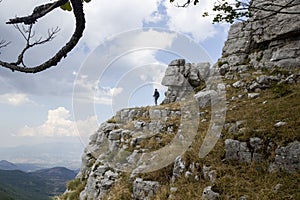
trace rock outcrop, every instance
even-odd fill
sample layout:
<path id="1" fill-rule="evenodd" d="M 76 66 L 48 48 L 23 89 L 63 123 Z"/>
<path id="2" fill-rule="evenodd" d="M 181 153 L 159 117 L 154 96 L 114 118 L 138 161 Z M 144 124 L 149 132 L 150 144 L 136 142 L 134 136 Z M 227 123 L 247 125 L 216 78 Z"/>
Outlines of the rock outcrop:
<path id="1" fill-rule="evenodd" d="M 195 93 L 194 88 L 200 88 L 205 86 L 205 81 L 209 73 L 209 69 L 210 65 L 209 63 L 186 63 L 184 59 L 179 59 L 171 62 L 168 66 L 162 81 L 162 85 L 169 87 L 165 94 L 165 98 L 162 103 L 164 104 L 181 101 L 185 100 L 188 95 Z"/>
<path id="2" fill-rule="evenodd" d="M 220 72 L 228 79 L 237 78 L 237 74 L 243 74 L 248 68 L 261 69 L 273 69 L 276 67 L 287 69 L 295 69 L 300 67 L 300 15 L 276 14 L 264 11 L 254 11 L 253 16 L 245 22 L 237 23 L 232 25 L 228 34 L 228 38 L 223 48 L 222 57 L 219 59 L 218 64 L 220 68 Z M 251 4 L 268 8 L 272 7 L 268 4 L 275 4 L 282 5 L 285 3 L 280 0 L 273 1 L 269 0 L 265 1 L 261 0 L 253 0 Z M 291 12 L 296 12 L 300 10 L 299 2 L 298 5 L 293 6 L 291 5 L 288 10 Z M 296 4 L 297 1 L 293 3 Z"/>
<path id="3" fill-rule="evenodd" d="M 91 136 L 89 144 L 86 148 L 82 160 L 83 160 L 81 170 L 78 176 L 83 177 L 88 181 L 83 191 L 81 192 L 80 199 L 101 199 L 116 181 L 121 171 L 112 168 L 112 164 L 116 168 L 118 168 L 117 164 L 128 163 L 126 164 L 135 166 L 140 160 L 144 152 L 150 151 L 151 146 L 145 146 L 146 141 L 151 140 L 158 144 L 162 142 L 162 137 L 174 135 L 174 130 L 179 128 L 169 121 L 181 117 L 181 111 L 176 109 L 167 108 L 161 109 L 157 108 L 153 109 L 148 108 L 124 109 L 118 112 L 114 118 L 102 124 L 96 133 Z M 135 199 L 148 199 L 153 196 L 159 187 L 159 183 L 148 181 L 144 181 L 139 178 L 134 179 L 136 180 L 132 180 L 134 191 L 133 195 Z M 106 165 L 109 159 L 111 166 Z M 130 168 L 127 170 L 131 170 L 134 168 Z"/>

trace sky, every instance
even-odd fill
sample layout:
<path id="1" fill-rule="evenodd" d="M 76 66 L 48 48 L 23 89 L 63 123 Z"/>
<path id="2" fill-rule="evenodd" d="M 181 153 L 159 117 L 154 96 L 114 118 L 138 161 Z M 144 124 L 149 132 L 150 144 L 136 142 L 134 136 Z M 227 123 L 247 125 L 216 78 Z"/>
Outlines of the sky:
<path id="1" fill-rule="evenodd" d="M 191 62 L 207 62 L 214 63 L 221 55 L 223 45 L 229 28 L 229 24 L 212 24 L 212 17 L 202 18 L 203 11 L 211 11 L 213 0 L 202 0 L 197 7 L 192 5 L 187 8 L 179 8 L 165 0 L 103 0 L 99 1 L 93 0 L 89 3 L 85 3 L 84 8 L 86 23 L 84 34 L 77 46 L 57 66 L 36 74 L 25 74 L 0 68 L 0 147 L 13 147 L 23 145 L 31 145 L 63 142 L 76 143 L 82 148 L 87 144 L 89 135 L 93 134 L 101 123 L 112 117 L 118 110 L 128 107 L 145 106 L 154 104 L 152 95 L 154 88 L 158 88 L 161 94 L 159 101 L 163 101 L 163 94 L 166 88 L 160 84 L 166 68 L 172 59 L 183 58 Z M 53 41 L 33 49 L 26 54 L 25 62 L 29 65 L 36 65 L 53 55 L 70 37 L 74 28 L 74 21 L 72 12 L 68 12 L 58 9 L 38 21 L 34 27 L 35 33 L 35 39 L 46 37 L 49 29 L 59 27 L 60 31 Z M 10 45 L 0 50 L 0 60 L 15 61 L 25 42 L 21 35 L 13 26 L 5 24 L 7 20 L 16 16 L 22 16 L 30 14 L 36 5 L 51 2 L 46 0 L 23 0 L 22 5 L 16 0 L 3 0 L 0 4 L 0 40 L 11 41 Z"/>

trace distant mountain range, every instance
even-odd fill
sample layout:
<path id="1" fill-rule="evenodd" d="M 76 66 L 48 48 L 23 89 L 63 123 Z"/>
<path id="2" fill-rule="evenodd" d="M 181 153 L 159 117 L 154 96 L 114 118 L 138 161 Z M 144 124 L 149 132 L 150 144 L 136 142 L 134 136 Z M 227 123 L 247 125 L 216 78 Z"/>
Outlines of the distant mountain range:
<path id="1" fill-rule="evenodd" d="M 52 197 L 56 195 L 62 194 L 66 189 L 66 183 L 70 180 L 74 179 L 77 173 L 75 171 L 68 169 L 64 167 L 57 167 L 46 169 L 42 169 L 32 172 L 25 172 L 20 170 L 18 165 L 2 160 L 0 163 L 0 200 L 48 200 Z"/>
<path id="2" fill-rule="evenodd" d="M 16 165 L 12 163 L 5 160 L 1 160 L 0 163 L 0 170 L 19 170 L 20 168 Z"/>
<path id="3" fill-rule="evenodd" d="M 1 160 L 0 163 L 0 170 L 18 170 L 26 172 L 30 172 L 42 169 L 44 169 L 45 168 L 37 164 L 27 163 L 12 163 L 5 160 Z"/>
<path id="4" fill-rule="evenodd" d="M 0 147 L 0 160 L 7 160 L 14 163 L 19 163 L 15 165 L 17 165 L 19 170 L 26 171 L 33 171 L 44 168 L 49 168 L 57 166 L 63 166 L 70 169 L 76 169 L 80 167 L 81 161 L 81 157 L 84 148 L 83 144 L 78 141 L 73 141 L 71 142 L 45 143 L 41 144 L 31 145 L 25 145 L 13 147 Z"/>

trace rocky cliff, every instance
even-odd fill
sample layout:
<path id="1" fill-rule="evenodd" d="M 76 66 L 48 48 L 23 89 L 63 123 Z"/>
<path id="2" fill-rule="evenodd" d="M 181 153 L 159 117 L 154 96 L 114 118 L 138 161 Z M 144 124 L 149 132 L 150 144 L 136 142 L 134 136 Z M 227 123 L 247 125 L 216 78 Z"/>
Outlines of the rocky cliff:
<path id="1" fill-rule="evenodd" d="M 232 25 L 229 31 L 227 40 L 223 48 L 222 56 L 219 60 L 218 64 L 223 75 L 227 72 L 233 72 L 224 77 L 230 79 L 234 77 L 234 72 L 237 71 L 245 70 L 249 67 L 253 67 L 255 69 L 269 70 L 275 67 L 290 69 L 296 69 L 300 67 L 300 19 L 300 15 L 284 14 L 277 14 L 273 12 L 259 10 L 253 12 L 253 17 L 244 22 L 236 23 Z M 258 7 L 262 7 L 266 9 L 272 9 L 270 4 L 276 5 L 285 5 L 286 1 L 277 0 L 271 1 L 256 0 L 252 3 Z M 300 10 L 300 6 L 298 1 L 293 1 L 286 11 L 292 12 L 296 12 Z M 276 6 L 273 10 L 279 9 Z"/>
<path id="2" fill-rule="evenodd" d="M 223 51 L 223 55 L 213 67 L 206 63 L 187 63 L 182 59 L 171 61 L 166 70 L 162 83 L 168 87 L 163 104 L 153 107 L 123 109 L 105 123 L 90 137 L 90 141 L 82 157 L 82 166 L 77 178 L 68 184 L 68 190 L 59 198 L 67 199 L 206 199 L 299 199 L 300 163 L 300 66 L 299 62 L 300 48 L 300 15 L 273 14 L 268 12 L 257 11 L 249 20 L 231 26 Z M 252 3 L 267 5 L 268 1 L 257 0 Z M 206 140 L 210 130 L 217 132 L 221 134 L 213 135 Z M 299 6 L 291 6 L 289 10 L 299 11 Z M 222 105 L 222 99 L 226 91 L 226 102 Z M 201 157 L 203 145 L 206 153 Z M 279 4 L 285 1 L 271 1 Z M 224 114 L 224 121 L 220 120 Z"/>

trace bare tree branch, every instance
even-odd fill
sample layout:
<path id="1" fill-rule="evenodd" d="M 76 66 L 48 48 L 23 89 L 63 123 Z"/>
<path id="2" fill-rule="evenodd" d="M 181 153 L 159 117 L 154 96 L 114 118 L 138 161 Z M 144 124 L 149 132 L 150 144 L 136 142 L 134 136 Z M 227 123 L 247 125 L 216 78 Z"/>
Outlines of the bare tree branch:
<path id="1" fill-rule="evenodd" d="M 18 17 L 11 19 L 10 18 L 8 22 L 5 23 L 9 24 L 13 24 L 22 23 L 29 25 L 34 23 L 40 18 L 51 12 L 53 10 L 67 3 L 69 1 L 67 0 L 58 0 L 58 1 L 51 3 L 45 4 L 35 7 L 32 14 L 28 16 L 22 17 Z"/>
<path id="2" fill-rule="evenodd" d="M 17 71 L 27 73 L 35 73 L 40 72 L 58 64 L 62 58 L 66 57 L 69 52 L 76 46 L 79 40 L 82 36 L 85 28 L 85 18 L 84 16 L 82 0 L 70 0 L 73 10 L 74 18 L 75 16 L 76 25 L 75 29 L 70 39 L 53 57 L 41 64 L 33 67 L 25 67 L 25 64 L 21 62 L 23 62 L 23 57 L 28 48 L 40 44 L 42 44 L 51 40 L 54 38 L 55 33 L 57 33 L 59 29 L 54 29 L 48 32 L 48 37 L 44 40 L 40 39 L 35 41 L 34 43 L 30 44 L 29 40 L 34 34 L 31 29 L 33 24 L 40 18 L 44 16 L 56 8 L 59 8 L 60 6 L 65 4 L 69 0 L 58 0 L 58 1 L 36 7 L 31 15 L 24 17 L 18 17 L 11 19 L 6 23 L 12 24 L 16 24 L 20 23 L 29 24 L 31 28 L 28 31 L 29 34 L 24 34 L 23 37 L 25 36 L 27 43 L 25 47 L 19 55 L 17 62 L 13 63 L 4 62 L 0 60 L 0 65 L 13 71 Z"/>
<path id="3" fill-rule="evenodd" d="M 189 6 L 191 2 L 191 0 L 187 0 L 187 2 L 183 3 L 185 4 L 179 5 L 177 2 L 177 7 L 181 7 L 185 8 Z"/>
<path id="4" fill-rule="evenodd" d="M 22 25 L 22 29 L 18 24 L 15 24 L 14 26 L 21 34 L 25 40 L 26 42 L 25 46 L 21 52 L 18 57 L 18 60 L 14 63 L 9 63 L 14 65 L 18 65 L 22 64 L 23 67 L 27 67 L 26 66 L 23 59 L 24 59 L 24 55 L 26 52 L 26 51 L 35 46 L 43 44 L 50 41 L 55 38 L 55 34 L 59 32 L 60 30 L 58 27 L 54 29 L 48 30 L 48 35 L 44 40 L 41 36 L 39 39 L 35 40 L 35 42 L 31 43 L 31 39 L 33 39 L 35 34 L 35 33 L 32 28 L 33 28 L 33 24 L 29 25 L 29 26 L 26 30 L 25 26 Z"/>
<path id="5" fill-rule="evenodd" d="M 11 42 L 8 42 L 4 40 L 1 40 L 0 43 L 0 49 L 5 47 L 9 45 Z M 1 2 L 1 1 L 0 0 L 0 2 Z"/>

